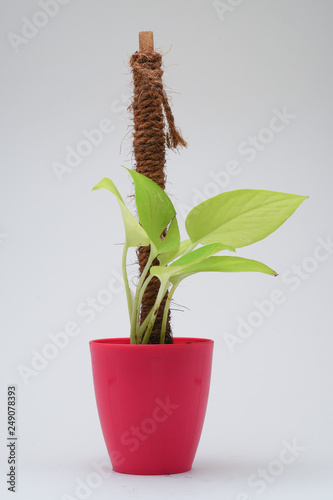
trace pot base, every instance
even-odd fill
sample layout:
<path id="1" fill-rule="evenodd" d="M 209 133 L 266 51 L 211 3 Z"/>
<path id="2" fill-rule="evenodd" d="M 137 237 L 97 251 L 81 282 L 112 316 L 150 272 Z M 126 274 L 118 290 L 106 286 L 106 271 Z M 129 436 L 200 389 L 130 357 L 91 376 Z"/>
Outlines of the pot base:
<path id="1" fill-rule="evenodd" d="M 152 471 L 147 472 L 143 471 L 117 470 L 117 468 L 113 467 L 113 471 L 118 473 L 132 475 L 148 475 L 146 476 L 153 475 L 171 475 L 184 473 L 188 472 L 192 470 L 192 466 L 181 471 L 177 469 L 168 471 L 162 470 L 163 471 L 151 472 Z"/>

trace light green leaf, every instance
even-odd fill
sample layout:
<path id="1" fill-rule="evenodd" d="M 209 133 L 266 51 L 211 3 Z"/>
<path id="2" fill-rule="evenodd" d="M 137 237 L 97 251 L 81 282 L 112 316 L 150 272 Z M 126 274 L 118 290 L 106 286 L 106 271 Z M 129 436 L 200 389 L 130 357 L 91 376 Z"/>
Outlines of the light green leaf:
<path id="1" fill-rule="evenodd" d="M 132 177 L 135 188 L 135 197 L 138 214 L 141 224 L 150 239 L 154 244 L 156 248 L 159 252 L 164 250 L 169 251 L 174 248 L 179 244 L 180 238 L 179 234 L 178 223 L 172 221 L 175 217 L 176 213 L 175 209 L 170 199 L 162 188 L 160 188 L 157 184 L 147 177 L 132 170 L 126 169 Z M 168 227 L 170 223 L 171 235 L 164 237 L 163 234 Z"/>
<path id="2" fill-rule="evenodd" d="M 150 271 L 151 275 L 156 276 L 162 281 L 165 280 L 170 279 L 171 276 L 176 276 L 185 272 L 188 268 L 193 266 L 194 264 L 202 261 L 208 257 L 217 253 L 223 250 L 229 250 L 234 251 L 231 247 L 218 243 L 214 243 L 197 249 L 181 257 L 168 266 L 153 266 Z"/>
<path id="3" fill-rule="evenodd" d="M 262 190 L 243 189 L 223 193 L 207 200 L 192 209 L 185 220 L 186 228 L 192 242 L 206 244 L 220 242 L 238 248 L 252 244 L 264 238 L 273 232 L 287 220 L 307 197 L 303 196 Z"/>
<path id="4" fill-rule="evenodd" d="M 169 279 L 172 283 L 176 283 L 188 276 L 201 272 L 260 272 L 274 276 L 278 276 L 275 271 L 264 264 L 254 260 L 233 256 L 212 256 L 202 261 L 189 266 L 183 269 L 183 271 L 179 271 Z"/>
<path id="5" fill-rule="evenodd" d="M 258 261 L 235 256 L 213 256 L 208 258 L 203 261 L 188 267 L 185 271 L 192 272 L 211 272 L 215 271 L 226 272 L 259 272 L 277 276 L 277 273 L 266 265 Z"/>
<path id="6" fill-rule="evenodd" d="M 177 247 L 174 250 L 162 253 L 157 257 L 160 263 L 160 265 L 165 265 L 172 261 L 184 253 L 190 245 L 192 240 L 188 239 L 179 243 Z"/>
<path id="7" fill-rule="evenodd" d="M 103 188 L 108 190 L 113 193 L 116 197 L 118 201 L 122 214 L 124 224 L 125 228 L 126 238 L 126 242 L 129 247 L 145 246 L 149 245 L 150 241 L 149 238 L 144 230 L 137 220 L 127 207 L 124 202 L 118 190 L 112 180 L 108 178 L 104 178 L 92 189 L 95 190 L 101 189 Z"/>

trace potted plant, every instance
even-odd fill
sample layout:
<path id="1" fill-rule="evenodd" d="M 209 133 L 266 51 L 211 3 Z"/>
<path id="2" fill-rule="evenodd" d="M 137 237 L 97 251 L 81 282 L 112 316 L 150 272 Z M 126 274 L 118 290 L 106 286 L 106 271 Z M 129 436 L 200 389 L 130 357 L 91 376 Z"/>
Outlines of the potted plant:
<path id="1" fill-rule="evenodd" d="M 134 183 L 138 220 L 130 211 L 112 180 L 104 178 L 93 189 L 107 188 L 118 199 L 125 227 L 125 242 L 123 251 L 122 268 L 131 327 L 129 337 L 90 341 L 96 398 L 104 436 L 114 471 L 136 474 L 167 474 L 187 471 L 191 469 L 203 425 L 209 390 L 213 344 L 211 339 L 175 338 L 173 344 L 164 344 L 166 320 L 171 301 L 178 286 L 185 278 L 199 272 L 262 272 L 276 277 L 276 272 L 263 263 L 233 255 L 235 250 L 263 239 L 284 223 L 307 197 L 264 190 L 243 189 L 219 194 L 194 207 L 187 216 L 185 224 L 189 238 L 181 241 L 175 208 L 167 194 L 154 182 L 140 173 L 127 169 Z M 127 248 L 150 245 L 150 256 L 133 295 L 129 286 L 126 268 Z M 154 305 L 143 323 L 139 322 L 141 302 L 145 289 L 154 276 L 159 279 L 160 288 Z M 158 310 L 167 291 L 169 292 L 164 307 L 159 345 L 148 343 Z M 150 266 L 156 257 L 160 265 Z"/>
<path id="2" fill-rule="evenodd" d="M 306 197 L 269 191 L 245 189 L 222 193 L 203 202 L 190 211 L 185 222 L 188 238 L 181 241 L 176 211 L 164 188 L 165 147 L 175 148 L 187 145 L 176 126 L 162 82 L 161 54 L 154 51 L 152 32 L 139 32 L 140 50 L 131 57 L 134 85 L 134 99 L 132 105 L 134 120 L 134 147 L 136 171 L 127 169 L 134 183 L 137 217 L 130 211 L 112 180 L 104 177 L 93 189 L 107 189 L 116 197 L 122 214 L 125 230 L 122 266 L 130 323 L 129 337 L 117 338 L 122 329 L 118 325 L 112 333 L 117 337 L 90 341 L 95 392 L 101 425 L 114 471 L 133 474 L 167 474 L 185 472 L 191 469 L 204 421 L 209 390 L 213 349 L 213 342 L 210 338 L 172 337 L 169 318 L 170 303 L 178 286 L 186 278 L 198 272 L 260 272 L 275 276 L 276 272 L 265 264 L 234 255 L 236 249 L 252 244 L 268 236 L 289 218 Z M 140 277 L 134 293 L 130 289 L 126 266 L 128 249 L 132 247 L 137 248 Z"/>

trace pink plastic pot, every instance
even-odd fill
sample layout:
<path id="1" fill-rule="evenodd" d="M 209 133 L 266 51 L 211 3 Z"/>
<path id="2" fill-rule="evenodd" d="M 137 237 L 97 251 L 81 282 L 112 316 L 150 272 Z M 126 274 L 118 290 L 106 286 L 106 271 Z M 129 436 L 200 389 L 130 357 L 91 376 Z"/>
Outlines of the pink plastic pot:
<path id="1" fill-rule="evenodd" d="M 175 338 L 173 344 L 163 345 L 131 345 L 128 337 L 90 341 L 90 345 L 96 400 L 103 434 L 114 471 L 130 474 L 171 474 L 185 472 L 191 469 L 203 426 L 209 392 L 213 347 L 213 340 L 193 338 Z"/>

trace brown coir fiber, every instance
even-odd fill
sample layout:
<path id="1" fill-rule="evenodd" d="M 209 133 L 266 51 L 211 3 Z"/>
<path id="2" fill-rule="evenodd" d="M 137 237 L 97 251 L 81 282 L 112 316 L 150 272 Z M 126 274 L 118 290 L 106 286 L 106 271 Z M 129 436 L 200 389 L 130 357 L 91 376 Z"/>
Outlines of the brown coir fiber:
<path id="1" fill-rule="evenodd" d="M 164 189 L 166 177 L 164 172 L 166 147 L 174 149 L 180 145 L 186 147 L 186 143 L 175 126 L 174 119 L 162 81 L 163 70 L 161 69 L 162 63 L 162 55 L 157 52 L 137 52 L 129 59 L 133 74 L 134 94 L 131 106 L 134 121 L 133 144 L 136 167 L 136 171 L 147 176 Z M 139 323 L 142 323 L 153 306 L 158 292 L 160 282 L 157 278 L 153 278 L 147 287 L 143 297 Z M 159 343 L 163 313 L 166 296 L 165 296 L 157 315 L 149 342 L 153 344 Z M 140 274 L 141 274 L 147 262 L 149 255 L 149 247 L 139 247 L 137 252 Z M 169 312 L 165 338 L 165 343 L 172 343 L 172 334 L 170 324 L 170 312 Z M 152 265 L 158 265 L 157 258 Z"/>

